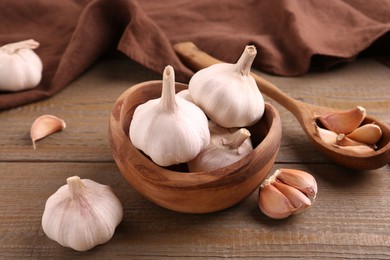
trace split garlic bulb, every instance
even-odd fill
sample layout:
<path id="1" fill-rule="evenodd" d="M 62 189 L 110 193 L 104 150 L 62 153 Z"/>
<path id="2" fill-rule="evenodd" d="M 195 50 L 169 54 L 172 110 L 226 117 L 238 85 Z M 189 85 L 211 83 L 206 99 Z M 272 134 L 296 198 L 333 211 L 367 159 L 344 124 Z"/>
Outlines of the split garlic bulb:
<path id="1" fill-rule="evenodd" d="M 206 171 L 211 171 L 231 164 L 236 162 L 250 153 L 253 149 L 250 138 L 250 132 L 244 128 L 232 128 L 228 129 L 220 126 L 209 120 L 209 127 L 211 135 L 210 144 L 194 159 L 187 163 L 191 172 Z"/>
<path id="2" fill-rule="evenodd" d="M 41 80 L 42 74 L 42 63 L 40 58 L 33 50 L 39 46 L 39 43 L 33 40 L 24 41 L 8 44 L 0 47 L 0 90 L 5 91 L 18 91 L 32 88 L 37 86 Z"/>
<path id="3" fill-rule="evenodd" d="M 154 99 L 150 100 L 145 103 L 138 106 L 135 111 L 130 126 L 129 133 L 130 139 L 136 148 L 140 149 L 152 159 L 157 164 L 161 166 L 167 166 L 187 162 L 195 158 L 198 154 L 210 141 L 210 133 L 208 127 L 208 119 L 201 109 L 192 103 L 180 97 L 175 95 L 175 82 L 174 71 L 171 66 L 167 66 L 163 72 L 162 93 L 161 98 Z"/>
<path id="4" fill-rule="evenodd" d="M 210 119 L 219 125 L 227 128 L 236 127 L 245 127 L 255 124 L 262 117 L 265 107 L 263 97 L 258 88 L 254 79 L 250 74 L 251 67 L 257 53 L 255 46 L 247 46 L 236 64 L 220 63 L 201 70 L 194 74 L 189 83 L 189 91 L 194 103 L 202 109 Z"/>
<path id="5" fill-rule="evenodd" d="M 49 238 L 56 241 L 63 246 L 72 248 L 78 251 L 85 251 L 90 249 L 97 245 L 105 243 L 113 236 L 116 226 L 121 222 L 123 214 L 122 205 L 109 186 L 100 184 L 88 179 L 80 179 L 77 175 L 67 179 L 67 184 L 59 188 L 53 195 L 49 197 L 46 203 L 42 219 L 42 226 L 45 233 Z"/>

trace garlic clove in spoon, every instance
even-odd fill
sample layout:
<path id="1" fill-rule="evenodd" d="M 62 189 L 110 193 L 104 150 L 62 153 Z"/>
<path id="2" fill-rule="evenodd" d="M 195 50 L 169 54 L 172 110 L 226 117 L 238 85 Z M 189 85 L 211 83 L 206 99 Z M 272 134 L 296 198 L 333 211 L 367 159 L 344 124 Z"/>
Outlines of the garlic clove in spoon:
<path id="1" fill-rule="evenodd" d="M 12 43 L 0 47 L 0 91 L 19 91 L 32 88 L 37 86 L 41 80 L 43 67 L 42 62 L 38 55 L 32 50 L 38 48 L 39 43 L 31 39 L 29 40 Z"/>
<path id="2" fill-rule="evenodd" d="M 36 148 L 36 146 L 35 142 L 45 137 L 58 131 L 60 131 L 66 128 L 66 124 L 64 120 L 53 115 L 42 115 L 34 120 L 30 130 L 30 134 L 33 145 L 34 151 Z"/>
<path id="3" fill-rule="evenodd" d="M 150 157 L 152 161 L 161 166 L 168 166 L 187 162 L 196 157 L 202 149 L 210 143 L 210 133 L 208 127 L 208 121 L 206 116 L 202 110 L 194 104 L 182 98 L 175 95 L 175 80 L 173 66 L 167 66 L 163 72 L 162 93 L 161 98 L 150 100 L 138 106 L 135 111 L 129 129 L 129 137 L 134 146 Z"/>
<path id="4" fill-rule="evenodd" d="M 209 126 L 211 137 L 210 143 L 192 160 L 187 163 L 190 172 L 211 171 L 234 163 L 241 159 L 254 150 L 250 138 L 250 132 L 244 128 L 230 128 L 230 129 L 222 127 L 211 121 L 209 121 Z"/>
<path id="5" fill-rule="evenodd" d="M 69 247 L 78 251 L 85 251 L 90 249 L 97 245 L 105 243 L 113 236 L 116 226 L 121 222 L 123 214 L 122 205 L 109 186 L 103 185 L 88 179 L 80 179 L 77 175 L 67 179 L 67 184 L 59 188 L 53 195 L 49 197 L 46 203 L 42 218 L 42 227 L 46 235 L 53 240 L 65 247 Z"/>
<path id="6" fill-rule="evenodd" d="M 246 127 L 255 124 L 263 115 L 265 106 L 263 97 L 258 88 L 254 79 L 250 74 L 250 70 L 257 53 L 255 46 L 250 45 L 246 47 L 236 64 L 220 63 L 200 70 L 194 74 L 189 83 L 189 91 L 194 103 L 202 109 L 210 119 L 219 125 L 227 128 L 236 127 Z"/>
<path id="7" fill-rule="evenodd" d="M 358 105 L 356 108 L 349 110 L 332 112 L 317 116 L 318 118 L 325 128 L 338 134 L 348 134 L 360 126 L 364 119 L 366 115 L 366 109 Z"/>

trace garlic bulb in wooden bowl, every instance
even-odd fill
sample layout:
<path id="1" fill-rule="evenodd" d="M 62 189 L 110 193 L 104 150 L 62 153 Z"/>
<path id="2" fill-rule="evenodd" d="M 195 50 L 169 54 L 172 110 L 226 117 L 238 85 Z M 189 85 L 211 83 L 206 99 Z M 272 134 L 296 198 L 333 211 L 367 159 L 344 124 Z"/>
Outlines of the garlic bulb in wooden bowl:
<path id="1" fill-rule="evenodd" d="M 121 173 L 131 186 L 146 198 L 158 205 L 178 212 L 197 213 L 204 213 L 213 212 L 233 206 L 248 196 L 258 188 L 267 175 L 273 165 L 281 143 L 281 122 L 279 114 L 273 106 L 266 102 L 264 115 L 259 122 L 247 128 L 250 132 L 254 150 L 240 160 L 230 165 L 212 171 L 194 172 L 189 172 L 185 163 L 168 167 L 159 166 L 133 145 L 129 137 L 129 129 L 135 109 L 141 104 L 161 96 L 162 86 L 162 81 L 149 81 L 132 86 L 119 97 L 112 110 L 109 121 L 109 139 L 113 156 Z M 186 89 L 187 85 L 175 83 L 176 92 Z"/>

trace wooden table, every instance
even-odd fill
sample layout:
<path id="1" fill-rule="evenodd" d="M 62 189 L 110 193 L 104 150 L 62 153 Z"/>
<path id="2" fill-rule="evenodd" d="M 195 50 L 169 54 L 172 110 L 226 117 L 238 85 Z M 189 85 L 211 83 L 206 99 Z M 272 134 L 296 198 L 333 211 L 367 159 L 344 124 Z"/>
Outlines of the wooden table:
<path id="1" fill-rule="evenodd" d="M 390 258 L 390 165 L 377 170 L 362 172 L 349 170 L 336 165 L 319 153 L 306 137 L 293 116 L 286 110 L 268 98 L 265 99 L 275 105 L 280 112 L 283 124 L 282 145 L 273 170 L 282 167 L 302 169 L 311 173 L 316 177 L 319 187 L 318 197 L 314 205 L 307 212 L 281 220 L 271 220 L 261 213 L 257 205 L 257 191 L 234 207 L 215 213 L 199 215 L 177 213 L 157 206 L 140 196 L 122 177 L 112 157 L 108 141 L 108 120 L 111 108 L 119 95 L 135 83 L 153 79 L 161 79 L 159 75 L 150 71 L 131 61 L 116 57 L 100 61 L 60 93 L 49 99 L 0 113 L 0 259 L 33 258 L 38 259 L 80 257 L 99 259 L 159 259 L 176 258 L 180 259 L 201 258 L 267 258 L 304 257 L 310 259 L 343 258 Z M 124 216 L 113 237 L 109 242 L 86 252 L 79 252 L 63 247 L 46 237 L 40 225 L 46 199 L 65 183 L 66 178 L 75 175 L 112 186 L 124 207 Z M 373 60 L 361 59 L 354 63 L 325 73 L 312 73 L 300 78 L 287 78 L 263 75 L 293 97 L 309 103 L 345 109 L 360 105 L 365 107 L 370 114 L 390 123 L 390 69 Z M 29 136 L 29 129 L 34 119 L 43 114 L 53 114 L 65 119 L 67 128 L 38 142 L 34 152 Z"/>

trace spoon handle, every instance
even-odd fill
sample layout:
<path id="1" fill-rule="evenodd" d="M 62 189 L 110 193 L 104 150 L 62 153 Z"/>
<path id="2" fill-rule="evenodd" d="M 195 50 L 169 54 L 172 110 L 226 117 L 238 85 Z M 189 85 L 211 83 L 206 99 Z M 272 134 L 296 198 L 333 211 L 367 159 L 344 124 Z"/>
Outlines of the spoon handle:
<path id="1" fill-rule="evenodd" d="M 194 43 L 190 42 L 182 42 L 174 45 L 174 49 L 181 59 L 188 65 L 193 69 L 198 70 L 202 69 L 215 64 L 222 62 L 199 49 Z M 257 84 L 260 91 L 280 104 L 295 115 L 300 114 L 299 111 L 302 107 L 305 104 L 301 102 L 292 98 L 283 92 L 278 88 L 270 82 L 265 79 L 254 73 L 251 73 L 255 80 Z"/>

